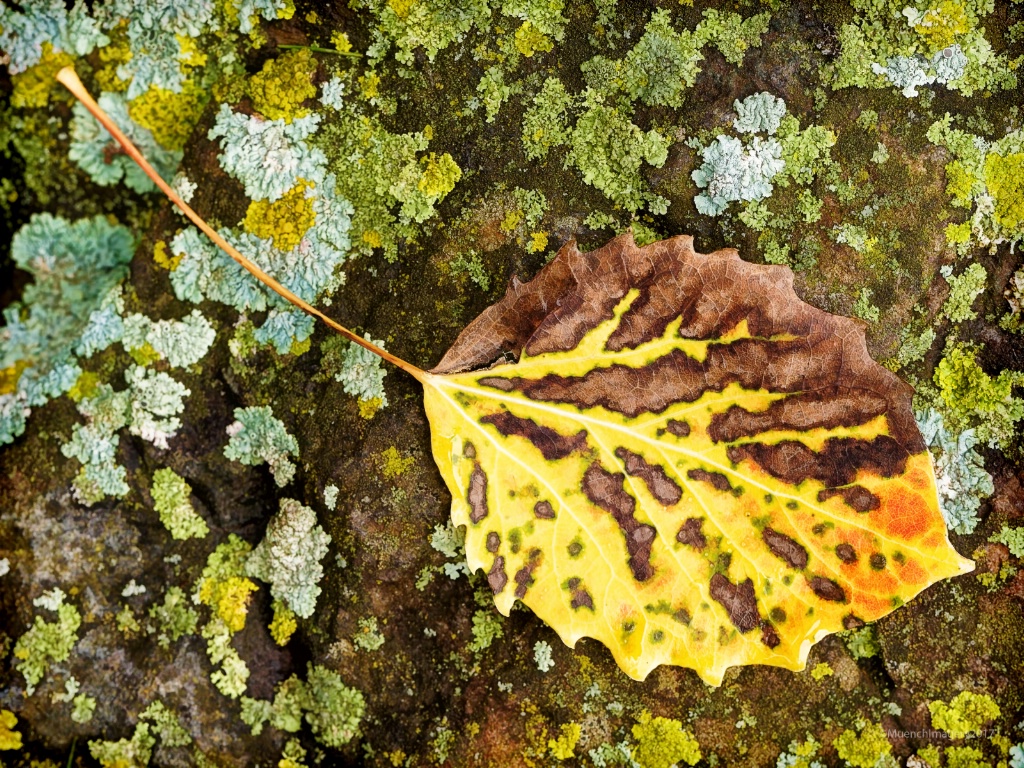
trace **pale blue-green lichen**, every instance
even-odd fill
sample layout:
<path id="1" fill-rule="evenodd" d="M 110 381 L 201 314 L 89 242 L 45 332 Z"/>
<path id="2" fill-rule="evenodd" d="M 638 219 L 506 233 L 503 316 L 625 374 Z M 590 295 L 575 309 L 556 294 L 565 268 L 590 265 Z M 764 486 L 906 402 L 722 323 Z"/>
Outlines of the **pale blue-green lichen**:
<path id="1" fill-rule="evenodd" d="M 741 133 L 756 133 L 763 132 L 773 136 L 778 129 L 782 119 L 787 113 L 785 102 L 769 93 L 765 92 L 758 92 L 741 101 L 736 99 L 734 106 L 737 116 L 733 123 L 735 130 Z"/>
<path id="2" fill-rule="evenodd" d="M 552 648 L 546 641 L 540 640 L 535 643 L 534 648 L 534 661 L 539 671 L 546 673 L 556 665 L 552 656 Z"/>
<path id="3" fill-rule="evenodd" d="M 694 202 L 699 212 L 713 216 L 722 214 L 731 202 L 763 200 L 771 195 L 773 188 L 771 181 L 785 166 L 782 156 L 782 146 L 774 139 L 763 139 L 756 135 L 746 148 L 738 138 L 720 135 L 709 145 L 701 150 L 703 164 L 692 173 L 693 181 L 704 191 L 697 195 Z"/>
<path id="4" fill-rule="evenodd" d="M 86 109 L 80 102 L 74 105 L 74 118 L 71 125 L 71 142 L 67 156 L 86 172 L 94 182 L 102 186 L 110 186 L 122 181 L 133 191 L 143 193 L 154 191 L 156 186 L 127 154 L 121 153 L 115 140 Z M 116 93 L 101 93 L 98 99 L 99 105 L 126 134 L 165 180 L 171 181 L 182 158 L 182 152 L 164 149 L 155 139 L 152 133 L 131 120 L 124 97 Z"/>
<path id="5" fill-rule="evenodd" d="M 173 368 L 186 367 L 195 364 L 205 356 L 216 336 L 214 328 L 198 310 L 194 310 L 181 320 L 168 320 L 154 321 L 141 314 L 132 314 L 124 318 L 124 331 L 122 343 L 127 351 L 142 349 L 147 345 Z"/>
<path id="6" fill-rule="evenodd" d="M 320 591 L 319 582 L 323 575 L 322 559 L 326 555 L 331 538 L 317 522 L 316 515 L 312 509 L 292 499 L 281 499 L 279 511 L 269 520 L 264 538 L 253 550 L 246 562 L 245 570 L 247 575 L 270 584 L 271 594 L 275 599 L 284 601 L 298 617 L 307 618 L 313 614 Z"/>
<path id="7" fill-rule="evenodd" d="M 915 414 L 925 442 L 932 454 L 940 507 L 948 528 L 962 534 L 972 533 L 978 522 L 977 514 L 983 500 L 993 493 L 994 488 L 991 476 L 985 471 L 983 458 L 974 450 L 977 440 L 974 430 L 968 429 L 956 435 L 949 432 L 940 413 L 932 408 Z"/>
<path id="8" fill-rule="evenodd" d="M 385 407 L 388 401 L 383 385 L 386 372 L 379 356 L 357 344 L 348 342 L 341 356 L 339 369 L 334 373 L 335 380 L 342 383 L 345 392 L 358 398 L 362 401 L 380 400 L 380 407 Z M 378 346 L 383 347 L 383 341 L 364 336 L 367 340 Z"/>
<path id="9" fill-rule="evenodd" d="M 955 323 L 975 319 L 977 315 L 972 308 L 975 299 L 984 291 L 987 277 L 987 272 L 981 264 L 973 263 L 966 268 L 963 273 L 957 276 L 952 276 L 952 266 L 944 266 L 939 270 L 950 286 L 950 294 L 943 305 L 942 312 L 950 321 Z"/>
<path id="10" fill-rule="evenodd" d="M 223 452 L 227 458 L 252 466 L 267 462 L 278 486 L 283 486 L 292 480 L 296 468 L 290 457 L 297 457 L 299 452 L 298 442 L 288 433 L 283 423 L 273 415 L 272 409 L 268 406 L 247 407 L 234 410 L 235 421 L 227 429 L 230 439 Z"/>
<path id="11" fill-rule="evenodd" d="M 82 372 L 75 358 L 76 348 L 91 323 L 94 311 L 101 310 L 126 273 L 134 248 L 134 240 L 129 230 L 99 217 L 72 222 L 49 214 L 37 214 L 15 234 L 11 244 L 13 264 L 33 275 L 34 281 L 26 287 L 21 299 L 4 310 L 5 325 L 0 330 L 0 384 L 0 444 L 10 442 L 24 431 L 28 411 L 70 390 Z M 116 334 L 93 336 L 89 351 L 95 351 L 115 340 Z"/>
<path id="12" fill-rule="evenodd" d="M 110 41 L 100 30 L 96 21 L 89 13 L 89 8 L 85 0 L 77 0 L 70 10 L 64 0 L 36 0 L 17 5 L 4 3 L 0 7 L 0 48 L 9 58 L 8 69 L 11 74 L 18 74 L 39 62 L 43 52 L 43 45 L 48 44 L 56 51 L 61 51 L 78 56 L 85 56 L 98 46 L 105 46 Z"/>

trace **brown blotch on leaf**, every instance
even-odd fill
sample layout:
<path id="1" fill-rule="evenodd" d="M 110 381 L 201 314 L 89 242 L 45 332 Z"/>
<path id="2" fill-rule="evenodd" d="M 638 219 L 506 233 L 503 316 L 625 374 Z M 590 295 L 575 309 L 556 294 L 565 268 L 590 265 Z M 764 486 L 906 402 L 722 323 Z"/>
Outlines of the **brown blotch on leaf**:
<path id="1" fill-rule="evenodd" d="M 577 451 L 585 451 L 587 447 L 587 431 L 582 430 L 572 437 L 563 435 L 553 429 L 538 424 L 531 419 L 519 417 L 505 411 L 482 417 L 479 422 L 492 425 L 505 437 L 512 435 L 523 437 L 535 446 L 546 460 L 559 460 Z"/>
<path id="2" fill-rule="evenodd" d="M 769 612 L 769 619 L 777 625 L 786 621 L 787 615 L 784 609 L 778 606 L 774 606 Z"/>
<path id="3" fill-rule="evenodd" d="M 814 451 L 799 441 L 785 440 L 775 444 L 749 443 L 730 447 L 727 451 L 728 459 L 737 464 L 748 457 L 774 477 L 794 486 L 807 479 L 816 479 L 830 488 L 852 484 L 859 470 L 863 470 L 884 477 L 893 477 L 904 472 L 909 452 L 890 436 L 882 435 L 870 441 L 854 438 L 828 438 L 820 452 Z"/>
<path id="4" fill-rule="evenodd" d="M 643 480 L 652 496 L 660 503 L 665 506 L 672 506 L 678 503 L 682 496 L 682 490 L 674 480 L 670 477 L 662 466 L 648 463 L 641 455 L 634 453 L 623 447 L 618 447 L 615 451 L 616 457 L 623 461 L 626 474 L 639 477 Z"/>
<path id="5" fill-rule="evenodd" d="M 761 619 L 758 613 L 753 581 L 749 578 L 737 585 L 733 584 L 722 573 L 715 573 L 710 580 L 710 596 L 724 608 L 735 627 L 742 633 L 748 632 L 760 625 Z"/>
<path id="6" fill-rule="evenodd" d="M 567 585 L 571 593 L 570 607 L 574 610 L 578 610 L 581 608 L 587 608 L 594 612 L 595 608 L 591 594 L 582 586 L 581 578 L 573 577 L 568 580 Z"/>
<path id="7" fill-rule="evenodd" d="M 470 477 L 469 487 L 467 495 L 467 501 L 470 506 L 470 519 L 474 524 L 480 522 L 488 515 L 487 494 L 487 476 L 479 462 L 476 462 Z"/>
<path id="8" fill-rule="evenodd" d="M 806 549 L 797 541 L 767 526 L 762 532 L 762 539 L 773 554 L 783 560 L 794 569 L 803 569 L 808 564 L 808 554 Z"/>
<path id="9" fill-rule="evenodd" d="M 885 412 L 888 433 L 912 455 L 925 449 L 911 409 L 912 388 L 869 357 L 862 327 L 849 318 L 832 315 L 802 302 L 793 291 L 793 272 L 786 267 L 745 263 L 732 248 L 705 255 L 694 252 L 692 236 L 681 236 L 638 247 L 629 232 L 588 253 L 581 252 L 573 240 L 562 247 L 554 259 L 527 284 L 513 276 L 503 298 L 486 310 L 464 330 L 433 372 L 442 374 L 484 369 L 506 356 L 572 350 L 587 333 L 613 317 L 615 307 L 632 288 L 639 291 L 605 345 L 610 351 L 632 348 L 662 335 L 670 322 L 680 319 L 679 336 L 687 339 L 718 340 L 744 319 L 752 337 L 711 345 L 703 363 L 677 351 L 638 369 L 612 365 L 580 377 L 545 377 L 548 381 L 528 382 L 485 375 L 479 383 L 505 391 L 518 387 L 537 399 L 558 400 L 584 406 L 600 404 L 624 414 L 660 413 L 672 403 L 694 401 L 707 391 L 721 391 L 730 384 L 792 395 L 797 401 L 770 407 L 767 419 L 780 424 L 862 423 L 873 414 Z M 755 416 L 727 413 L 719 428 L 741 435 L 763 425 L 744 423 Z"/>
<path id="10" fill-rule="evenodd" d="M 884 413 L 887 406 L 886 399 L 878 394 L 852 389 L 844 382 L 834 386 L 794 394 L 774 402 L 765 410 L 749 411 L 737 405 L 713 416 L 708 427 L 708 434 L 714 442 L 735 442 L 739 439 L 753 437 L 764 432 L 780 430 L 803 432 L 818 428 L 831 429 L 861 425 Z"/>
<path id="11" fill-rule="evenodd" d="M 768 647 L 772 649 L 776 648 L 781 642 L 780 638 L 774 626 L 769 621 L 761 621 L 761 642 Z"/>
<path id="12" fill-rule="evenodd" d="M 879 571 L 884 570 L 887 564 L 887 558 L 882 553 L 874 553 L 870 556 L 869 561 L 870 567 L 874 570 Z"/>
<path id="13" fill-rule="evenodd" d="M 808 583 L 814 593 L 820 598 L 827 601 L 844 603 L 847 599 L 845 591 L 838 583 L 830 579 L 820 576 L 813 576 Z"/>
<path id="14" fill-rule="evenodd" d="M 841 496 L 846 504 L 857 512 L 864 513 L 879 509 L 882 501 L 873 493 L 860 485 L 854 485 L 841 488 L 829 488 L 818 491 L 817 500 L 823 502 L 835 496 Z"/>
<path id="15" fill-rule="evenodd" d="M 522 599 L 526 594 L 529 587 L 533 585 L 534 581 L 533 573 L 540 564 L 542 553 L 540 549 L 534 549 L 530 551 L 528 560 L 526 564 L 516 572 L 514 579 L 517 585 L 514 593 L 516 598 Z"/>
<path id="16" fill-rule="evenodd" d="M 567 547 L 567 551 L 570 557 L 575 558 L 581 554 L 583 550 L 583 544 L 578 541 L 572 541 Z"/>
<path id="17" fill-rule="evenodd" d="M 493 554 L 497 552 L 500 546 L 500 537 L 497 533 L 492 531 L 487 534 L 486 541 L 486 549 Z"/>
<path id="18" fill-rule="evenodd" d="M 688 625 L 692 622 L 692 617 L 689 611 L 685 608 L 680 608 L 673 612 L 672 617 L 674 620 L 684 625 Z"/>
<path id="19" fill-rule="evenodd" d="M 687 473 L 687 477 L 692 480 L 709 483 L 715 488 L 720 491 L 732 491 L 733 487 L 727 477 L 720 473 L 710 472 L 702 468 L 691 469 Z"/>
<path id="20" fill-rule="evenodd" d="M 852 614 L 848 614 L 843 618 L 842 623 L 845 630 L 853 630 L 862 628 L 866 625 L 864 621 L 858 617 Z"/>
<path id="21" fill-rule="evenodd" d="M 500 593 L 508 583 L 508 579 L 505 570 L 505 558 L 502 556 L 497 556 L 494 560 L 491 568 L 487 575 L 487 581 L 494 594 Z"/>
<path id="22" fill-rule="evenodd" d="M 464 444 L 463 454 L 465 458 L 470 459 L 476 459 L 476 451 L 475 447 L 471 442 L 467 441 Z"/>
<path id="23" fill-rule="evenodd" d="M 656 533 L 655 529 L 647 524 L 642 524 L 634 518 L 635 499 L 624 490 L 625 475 L 621 473 L 611 473 L 604 469 L 599 462 L 594 462 L 585 471 L 581 487 L 588 500 L 611 514 L 625 536 L 629 567 L 635 579 L 639 581 L 645 581 L 653 576 L 654 570 L 650 562 L 652 544 Z"/>
<path id="24" fill-rule="evenodd" d="M 691 546 L 700 551 L 704 549 L 707 544 L 707 540 L 705 535 L 702 530 L 703 518 L 690 517 L 686 520 L 679 530 L 676 536 L 677 541 L 685 545 Z"/>
<path id="25" fill-rule="evenodd" d="M 554 509 L 550 503 L 546 501 L 539 501 L 534 506 L 534 516 L 540 519 L 555 519 L 555 514 Z"/>
<path id="26" fill-rule="evenodd" d="M 838 558 L 843 562 L 849 564 L 857 562 L 858 558 L 857 554 L 854 548 L 849 543 L 842 543 L 837 546 L 835 551 Z"/>
<path id="27" fill-rule="evenodd" d="M 685 421 L 670 419 L 666 425 L 666 430 L 671 434 L 677 437 L 686 437 L 690 435 L 691 431 L 690 425 Z"/>
<path id="28" fill-rule="evenodd" d="M 507 392 L 514 390 L 515 386 L 512 380 L 501 377 L 485 377 L 478 380 L 478 384 Z"/>

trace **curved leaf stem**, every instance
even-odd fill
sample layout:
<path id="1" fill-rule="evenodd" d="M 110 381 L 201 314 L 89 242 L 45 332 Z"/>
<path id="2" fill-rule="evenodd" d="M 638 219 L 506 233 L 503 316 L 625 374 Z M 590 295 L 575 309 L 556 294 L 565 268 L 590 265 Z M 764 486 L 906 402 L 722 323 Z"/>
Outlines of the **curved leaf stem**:
<path id="1" fill-rule="evenodd" d="M 56 79 L 64 85 L 120 144 L 126 153 L 177 207 L 220 248 L 262 283 L 298 308 L 315 317 L 346 338 L 402 369 L 421 382 L 425 380 L 426 372 L 363 338 L 319 311 L 265 272 L 241 253 L 203 220 L 170 186 L 153 168 L 141 153 L 91 96 L 78 77 L 73 67 L 67 65 L 57 73 Z"/>

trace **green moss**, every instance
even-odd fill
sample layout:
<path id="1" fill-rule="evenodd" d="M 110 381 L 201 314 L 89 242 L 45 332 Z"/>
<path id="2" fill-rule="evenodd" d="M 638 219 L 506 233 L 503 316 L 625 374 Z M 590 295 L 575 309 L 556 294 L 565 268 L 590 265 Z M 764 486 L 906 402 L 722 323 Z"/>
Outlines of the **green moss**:
<path id="1" fill-rule="evenodd" d="M 929 707 L 933 728 L 947 732 L 952 739 L 960 739 L 977 732 L 987 723 L 1000 716 L 1000 708 L 990 696 L 964 691 L 959 694 L 948 703 L 937 701 L 929 702 Z"/>
<path id="2" fill-rule="evenodd" d="M 317 67 L 313 53 L 305 48 L 290 50 L 279 57 L 266 62 L 261 71 L 252 77 L 249 86 L 249 91 L 255 110 L 271 120 L 282 119 L 290 123 L 293 119 L 306 116 L 310 111 L 301 107 L 304 101 L 316 95 L 316 88 L 312 85 L 311 77 Z"/>
<path id="3" fill-rule="evenodd" d="M 195 511 L 190 500 L 191 488 L 185 480 L 172 470 L 166 468 L 155 471 L 151 490 L 155 509 L 159 513 L 161 522 L 171 534 L 174 539 L 180 540 L 205 537 L 209 531 L 207 524 Z"/>
<path id="4" fill-rule="evenodd" d="M 691 731 L 683 729 L 680 721 L 662 717 L 652 717 L 650 713 L 645 711 L 637 718 L 637 722 L 632 728 L 632 734 L 637 743 L 633 751 L 633 759 L 643 768 L 669 768 L 673 765 L 683 763 L 690 765 L 695 765 L 702 756 L 699 746 Z"/>
<path id="5" fill-rule="evenodd" d="M 891 753 L 892 747 L 887 738 L 885 731 L 881 725 L 871 724 L 866 727 L 858 734 L 852 730 L 845 730 L 833 743 L 839 757 L 854 768 L 873 768 L 879 760 Z"/>

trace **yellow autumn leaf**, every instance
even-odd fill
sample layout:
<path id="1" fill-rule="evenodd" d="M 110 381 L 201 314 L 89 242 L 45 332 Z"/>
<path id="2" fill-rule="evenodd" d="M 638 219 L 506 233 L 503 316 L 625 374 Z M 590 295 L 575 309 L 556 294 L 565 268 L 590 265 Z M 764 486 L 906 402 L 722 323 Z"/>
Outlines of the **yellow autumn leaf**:
<path id="1" fill-rule="evenodd" d="M 628 234 L 584 255 L 571 243 L 528 285 L 514 280 L 505 298 L 474 321 L 423 384 L 435 458 L 453 497 L 452 522 L 466 527 L 467 564 L 486 573 L 498 608 L 505 616 L 520 599 L 572 646 L 583 636 L 601 640 L 627 675 L 641 680 L 662 663 L 694 668 L 707 683 L 719 685 L 728 666 L 757 663 L 802 670 L 812 644 L 832 632 L 861 626 L 892 611 L 936 581 L 974 568 L 950 546 L 938 505 L 932 466 L 910 409 L 911 388 L 869 358 L 859 322 L 821 312 L 797 299 L 788 268 L 744 263 L 732 249 L 701 256 L 692 250 L 692 238 L 680 237 L 638 248 Z"/>

